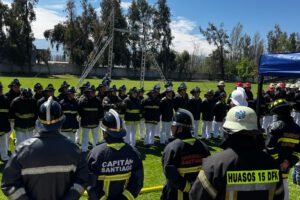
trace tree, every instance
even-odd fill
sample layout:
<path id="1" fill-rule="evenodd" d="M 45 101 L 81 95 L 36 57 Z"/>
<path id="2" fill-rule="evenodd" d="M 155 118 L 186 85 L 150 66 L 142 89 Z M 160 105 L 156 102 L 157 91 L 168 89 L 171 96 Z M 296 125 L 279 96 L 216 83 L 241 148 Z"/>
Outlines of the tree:
<path id="1" fill-rule="evenodd" d="M 276 24 L 274 28 L 274 30 L 269 31 L 267 36 L 268 40 L 268 52 L 273 53 L 282 53 L 289 52 L 289 41 L 286 32 L 283 32 L 278 24 Z"/>
<path id="2" fill-rule="evenodd" d="M 187 72 L 189 63 L 190 61 L 190 56 L 189 52 L 185 50 L 181 54 L 177 54 L 176 59 L 177 66 L 179 73 L 179 78 L 183 77 L 182 76 L 182 72 Z"/>
<path id="3" fill-rule="evenodd" d="M 247 58 L 242 58 L 236 66 L 237 71 L 237 75 L 244 81 L 245 81 L 249 78 L 253 76 L 253 73 L 254 67 L 251 61 Z"/>
<path id="4" fill-rule="evenodd" d="M 231 60 L 236 60 L 240 59 L 242 55 L 241 54 L 242 50 L 241 49 L 241 43 L 242 35 L 243 25 L 240 23 L 238 23 L 233 29 L 230 35 L 230 46 L 229 44 L 230 50 L 230 54 Z"/>
<path id="5" fill-rule="evenodd" d="M 4 54 L 5 51 L 4 51 L 7 39 L 6 35 L 4 29 L 5 31 L 5 19 L 8 14 L 8 10 L 9 10 L 7 5 L 3 4 L 0 0 L 0 59 L 2 60 L 4 57 L 5 59 Z"/>
<path id="6" fill-rule="evenodd" d="M 229 44 L 229 37 L 226 32 L 224 28 L 224 24 L 222 23 L 218 29 L 214 24 L 210 23 L 209 23 L 207 28 L 205 30 L 200 27 L 200 31 L 206 38 L 209 44 L 213 44 L 217 47 L 219 64 L 219 68 L 221 71 L 222 80 L 223 79 L 225 79 L 225 71 L 224 67 L 225 57 L 225 51 Z"/>
<path id="7" fill-rule="evenodd" d="M 296 52 L 297 50 L 297 33 L 294 32 L 290 34 L 289 39 L 290 46 L 289 51 L 292 52 Z"/>
<path id="8" fill-rule="evenodd" d="M 153 38 L 156 44 L 154 44 L 155 50 L 157 50 L 159 54 L 158 61 L 158 62 L 162 67 L 164 72 L 166 73 L 171 68 L 171 64 L 172 64 L 174 60 L 169 60 L 173 57 L 170 56 L 171 52 L 170 47 L 172 43 L 172 39 L 173 39 L 170 26 L 171 20 L 171 16 L 170 9 L 167 4 L 167 0 L 159 0 L 156 4 L 156 9 L 154 10 L 153 31 Z"/>
<path id="9" fill-rule="evenodd" d="M 114 24 L 115 24 L 115 28 L 126 29 L 127 29 L 128 26 L 125 18 L 122 12 L 119 0 L 102 0 L 100 4 L 101 8 L 101 22 L 104 28 L 104 24 L 108 23 L 109 22 L 109 18 L 112 10 L 114 8 L 115 19 Z M 120 65 L 125 64 L 128 68 L 130 64 L 130 54 L 128 49 L 127 46 L 129 43 L 128 38 L 128 34 L 126 33 L 115 32 L 114 35 L 114 50 L 113 48 L 114 56 L 114 63 L 118 65 Z M 108 28 L 105 35 L 109 36 L 110 33 Z"/>
<path id="10" fill-rule="evenodd" d="M 34 38 L 31 27 L 32 22 L 36 20 L 36 16 L 35 14 L 34 7 L 37 3 L 37 0 L 14 0 L 11 5 L 11 9 L 9 10 L 7 15 L 7 19 L 5 20 L 7 28 L 7 36 L 8 48 L 6 54 L 11 61 L 17 63 L 21 65 L 27 64 L 31 67 L 31 62 L 32 52 L 34 48 L 33 42 Z"/>

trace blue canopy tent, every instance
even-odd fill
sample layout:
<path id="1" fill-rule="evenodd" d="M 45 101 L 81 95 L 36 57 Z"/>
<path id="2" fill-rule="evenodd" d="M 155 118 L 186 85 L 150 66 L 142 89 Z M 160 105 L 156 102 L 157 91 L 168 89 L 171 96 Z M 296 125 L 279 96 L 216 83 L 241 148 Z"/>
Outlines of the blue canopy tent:
<path id="1" fill-rule="evenodd" d="M 256 107 L 257 113 L 261 113 L 259 111 L 261 99 L 264 77 L 268 76 L 275 77 L 300 77 L 300 53 L 280 53 L 278 54 L 265 54 L 260 57 L 259 68 L 258 66 L 259 78 L 258 93 L 257 95 L 258 99 Z M 258 120 L 258 125 L 259 123 L 259 118 Z"/>

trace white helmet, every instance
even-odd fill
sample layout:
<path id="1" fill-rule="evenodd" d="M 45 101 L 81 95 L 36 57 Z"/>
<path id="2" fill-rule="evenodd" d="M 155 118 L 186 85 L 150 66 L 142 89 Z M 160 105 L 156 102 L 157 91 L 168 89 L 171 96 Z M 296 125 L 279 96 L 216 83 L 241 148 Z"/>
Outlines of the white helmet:
<path id="1" fill-rule="evenodd" d="M 232 133 L 238 132 L 242 130 L 250 130 L 248 131 L 254 130 L 258 130 L 257 121 L 257 116 L 254 110 L 248 107 L 244 106 L 236 106 L 232 108 L 231 108 L 227 114 L 225 122 L 223 126 L 223 128 L 225 128 L 231 130 Z"/>
<path id="2" fill-rule="evenodd" d="M 230 98 L 234 105 L 239 106 L 248 106 L 248 103 L 246 99 L 247 99 L 247 95 L 246 95 L 245 91 L 241 91 L 245 89 L 242 88 L 238 88 L 232 92 L 231 97 L 232 98 Z"/>

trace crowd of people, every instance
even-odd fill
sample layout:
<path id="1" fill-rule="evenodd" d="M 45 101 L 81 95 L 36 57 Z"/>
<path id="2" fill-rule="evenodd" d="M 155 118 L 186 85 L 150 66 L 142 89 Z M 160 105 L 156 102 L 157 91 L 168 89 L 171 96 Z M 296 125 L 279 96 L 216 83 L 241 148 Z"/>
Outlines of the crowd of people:
<path id="1" fill-rule="evenodd" d="M 134 87 L 128 90 L 124 84 L 118 89 L 109 77 L 105 77 L 97 87 L 87 82 L 82 85 L 79 93 L 65 81 L 60 85 L 58 97 L 55 96 L 55 88 L 51 83 L 45 88 L 39 83 L 34 84 L 34 94 L 30 88 L 21 88 L 20 80 L 14 79 L 8 86 L 10 90 L 4 94 L 2 85 L 0 82 L 0 152 L 2 161 L 9 161 L 3 174 L 2 191 L 13 199 L 43 199 L 45 193 L 54 195 L 46 199 L 78 199 L 86 188 L 90 199 L 133 199 L 137 197 L 143 185 L 143 166 L 139 153 L 136 149 L 136 132 L 139 132 L 139 139 L 143 141 L 145 146 L 154 145 L 155 136 L 159 137 L 160 144 L 167 145 L 163 153 L 162 164 L 167 181 L 162 192 L 162 199 L 217 199 L 234 198 L 239 191 L 239 199 L 288 199 L 287 179 L 289 171 L 292 167 L 299 168 L 300 146 L 300 93 L 295 84 L 286 85 L 281 82 L 276 85 L 271 83 L 263 94 L 258 116 L 254 110 L 256 103 L 249 83 L 236 83 L 234 91 L 227 97 L 224 80 L 219 82 L 215 91 L 207 90 L 202 101 L 200 95 L 201 91 L 199 87 L 191 88 L 189 97 L 187 85 L 181 82 L 175 94 L 172 82 L 166 82 L 163 92 L 158 83 L 149 91 Z M 223 138 L 222 147 L 227 150 L 210 157 L 209 147 L 202 141 L 213 139 Z M 8 138 L 14 128 L 16 135 L 16 152 L 10 160 L 8 154 Z M 44 184 L 50 183 L 56 184 L 57 180 L 64 182 L 58 190 L 53 186 L 50 191 L 45 192 Z M 294 182 L 299 184 L 299 173 L 295 169 Z M 91 131 L 93 148 L 88 155 Z M 262 127 L 257 127 L 257 118 L 261 119 Z M 51 158 L 45 165 L 43 156 Z M 42 174 L 46 175 L 45 180 L 37 177 Z M 262 128 L 267 135 L 266 141 L 262 133 Z M 202 123 L 201 134 L 199 128 L 200 119 Z M 252 191 L 251 195 L 244 191 Z M 203 140 L 199 140 L 199 134 Z"/>

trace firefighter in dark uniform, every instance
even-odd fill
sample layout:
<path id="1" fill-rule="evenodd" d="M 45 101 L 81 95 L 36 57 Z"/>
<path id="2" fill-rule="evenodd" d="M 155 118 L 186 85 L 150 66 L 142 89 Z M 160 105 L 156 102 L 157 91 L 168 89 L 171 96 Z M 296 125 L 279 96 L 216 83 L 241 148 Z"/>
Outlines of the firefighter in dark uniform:
<path id="1" fill-rule="evenodd" d="M 44 102 L 46 102 L 49 97 L 52 97 L 53 100 L 59 102 L 57 98 L 54 96 L 55 90 L 53 84 L 48 84 L 48 85 L 43 92 L 44 92 L 44 97 L 43 97 L 39 100 L 38 100 L 37 104 L 37 108 L 41 108 L 40 107 Z"/>
<path id="2" fill-rule="evenodd" d="M 146 145 L 153 145 L 154 143 L 154 137 L 157 130 L 157 127 L 160 120 L 160 116 L 159 103 L 160 105 L 159 93 L 153 89 L 147 93 L 148 97 L 149 98 L 144 99 L 141 104 L 141 109 L 145 118 L 146 133 L 144 143 Z"/>
<path id="3" fill-rule="evenodd" d="M 0 83 L 0 125 L 0 151 L 1 159 L 2 161 L 6 161 L 9 159 L 8 152 L 8 134 L 11 130 L 11 128 L 9 120 L 9 111 L 10 107 L 9 102 L 7 98 L 3 93 L 3 86 L 1 82 Z"/>
<path id="4" fill-rule="evenodd" d="M 80 91 L 80 93 L 77 93 L 75 96 L 76 100 L 78 101 L 82 98 L 84 98 L 84 92 L 86 88 L 90 87 L 90 83 L 88 82 L 85 83 L 81 86 L 79 87 Z"/>
<path id="5" fill-rule="evenodd" d="M 226 116 L 228 108 L 228 107 L 225 101 L 226 101 L 226 95 L 225 93 L 221 93 L 219 96 L 219 100 L 215 105 L 213 109 L 213 114 L 214 118 L 213 125 L 213 134 L 215 139 L 219 137 L 218 136 L 220 133 L 220 137 L 223 138 L 223 126 L 224 120 Z"/>
<path id="6" fill-rule="evenodd" d="M 174 99 L 175 95 L 176 95 L 174 91 L 173 90 L 173 83 L 171 81 L 167 81 L 169 82 L 166 82 L 164 86 L 166 90 L 162 93 L 160 94 L 161 100 L 164 96 L 165 97 L 166 94 L 165 93 L 167 89 L 171 90 L 170 89 L 172 90 L 172 99 Z"/>
<path id="7" fill-rule="evenodd" d="M 59 91 L 60 94 L 59 95 L 57 98 L 58 98 L 58 102 L 59 102 L 66 98 L 67 96 L 67 91 L 70 85 L 65 81 L 64 80 L 62 84 L 61 85 L 61 86 L 58 91 Z"/>
<path id="8" fill-rule="evenodd" d="M 117 93 L 117 89 L 115 85 L 114 85 L 110 88 L 109 89 L 106 97 L 104 97 L 102 104 L 105 112 L 106 112 L 110 109 L 114 109 L 115 110 L 120 114 L 121 113 L 121 109 L 122 99 L 121 98 L 117 96 L 116 91 Z"/>
<path id="9" fill-rule="evenodd" d="M 174 140 L 165 147 L 162 157 L 163 170 L 167 180 L 164 186 L 162 193 L 161 200 L 182 200 L 189 199 L 188 195 L 191 188 L 191 186 L 196 179 L 199 172 L 203 163 L 203 159 L 210 155 L 210 153 L 207 146 L 199 140 L 195 139 L 192 135 L 192 130 L 194 125 L 194 121 L 192 113 L 184 109 L 178 109 L 174 116 L 173 124 L 171 129 Z"/>
<path id="10" fill-rule="evenodd" d="M 21 91 L 21 95 L 13 100 L 10 107 L 10 114 L 15 124 L 14 123 L 14 127 L 16 134 L 16 143 L 17 145 L 24 141 L 25 140 L 32 137 L 33 135 L 33 131 L 35 128 L 35 124 L 37 117 L 37 109 L 35 100 L 33 99 L 31 89 L 27 88 L 22 88 Z"/>
<path id="11" fill-rule="evenodd" d="M 178 88 L 178 94 L 175 95 L 174 100 L 174 107 L 175 105 L 174 109 L 177 110 L 179 108 L 187 109 L 188 102 L 189 98 L 187 92 L 187 88 L 185 83 L 181 83 L 179 87 Z"/>
<path id="12" fill-rule="evenodd" d="M 171 128 L 173 115 L 174 111 L 173 90 L 169 87 L 163 92 L 164 94 L 164 96 L 160 102 L 159 108 L 160 110 L 161 115 L 162 127 L 160 134 L 160 142 L 161 144 L 165 144 L 171 137 Z"/>
<path id="13" fill-rule="evenodd" d="M 201 114 L 203 108 L 202 107 L 202 100 L 200 97 L 200 95 L 201 91 L 199 87 L 196 87 L 192 89 L 190 93 L 193 95 L 189 100 L 188 103 L 188 108 L 187 108 L 193 115 L 195 122 L 194 137 L 198 139 L 200 137 L 198 136 L 199 130 L 199 126 Z"/>
<path id="14" fill-rule="evenodd" d="M 253 94 L 251 90 L 251 83 L 247 82 L 244 84 L 244 89 L 247 96 L 248 107 L 253 108 L 251 109 L 255 109 L 254 100 Z"/>
<path id="15" fill-rule="evenodd" d="M 32 138 L 27 140 L 16 147 L 16 151 L 5 167 L 3 174 L 1 187 L 3 192 L 9 199 L 28 200 L 50 200 L 67 199 L 78 200 L 83 193 L 87 185 L 88 177 L 88 171 L 86 161 L 81 155 L 80 149 L 73 143 L 59 133 L 59 130 L 63 122 L 64 118 L 60 105 L 50 97 L 48 101 L 41 105 L 39 112 L 39 117 L 37 122 L 40 132 Z"/>
<path id="16" fill-rule="evenodd" d="M 79 123 L 77 119 L 78 115 L 78 103 L 75 98 L 75 95 L 76 91 L 74 87 L 71 87 L 67 89 L 66 94 L 66 98 L 60 101 L 61 107 L 63 112 L 65 116 L 65 120 L 61 128 L 61 133 L 66 137 L 72 141 L 75 142 L 75 134 L 76 132 L 79 128 Z"/>
<path id="17" fill-rule="evenodd" d="M 270 84 L 267 91 L 263 97 L 262 103 L 264 103 L 261 105 L 264 105 L 264 115 L 262 124 L 262 128 L 266 130 L 272 122 L 273 120 L 273 116 L 270 112 L 269 107 L 270 103 L 274 101 L 275 99 L 275 88 L 273 84 Z"/>
<path id="18" fill-rule="evenodd" d="M 90 200 L 108 199 L 117 200 L 133 200 L 137 197 L 143 186 L 143 181 L 144 177 L 143 172 L 143 165 L 139 153 L 136 149 L 125 143 L 123 139 L 126 134 L 122 120 L 119 115 L 115 110 L 111 109 L 104 116 L 101 126 L 104 138 L 104 142 L 94 148 L 91 152 L 88 159 L 88 167 L 91 174 L 91 186 L 88 191 Z"/>
<path id="19" fill-rule="evenodd" d="M 101 82 L 103 83 L 100 83 L 96 89 L 98 92 L 97 96 L 100 100 L 102 102 L 104 98 L 107 94 L 107 83 L 105 82 Z"/>
<path id="20" fill-rule="evenodd" d="M 245 200 L 270 200 L 277 199 L 279 200 L 283 198 L 283 190 L 282 181 L 277 163 L 270 155 L 263 151 L 263 146 L 259 145 L 257 139 L 263 134 L 258 130 L 257 123 L 257 117 L 255 111 L 248 107 L 244 106 L 235 106 L 229 110 L 223 127 L 227 145 L 225 150 L 205 159 L 200 172 L 190 191 L 190 199 L 197 200 L 211 200 L 215 199 L 222 200 L 228 199 Z"/>
<path id="21" fill-rule="evenodd" d="M 123 85 L 119 88 L 118 93 L 118 97 L 123 100 L 126 98 L 127 98 L 126 90 L 127 90 L 126 86 L 124 85 Z"/>
<path id="22" fill-rule="evenodd" d="M 89 135 L 90 131 L 92 132 L 93 144 L 94 148 L 99 142 L 99 130 L 100 120 L 103 118 L 104 112 L 100 99 L 96 96 L 95 92 L 96 92 L 94 85 L 89 86 L 91 87 L 86 88 L 84 98 L 81 98 L 79 102 L 78 103 L 78 110 L 80 118 L 80 124 L 82 132 L 82 150 L 83 152 L 87 152 L 90 139 Z"/>
<path id="23" fill-rule="evenodd" d="M 8 86 L 10 90 L 5 94 L 5 95 L 9 101 L 10 104 L 15 98 L 20 96 L 20 87 L 21 85 L 18 79 L 14 79 Z"/>
<path id="24" fill-rule="evenodd" d="M 226 86 L 224 81 L 220 81 L 217 86 L 219 88 L 215 91 L 214 95 L 214 99 L 216 103 L 219 99 L 219 95 L 222 93 L 225 93 L 226 95 L 225 86 Z"/>
<path id="25" fill-rule="evenodd" d="M 125 112 L 125 121 L 127 134 L 126 137 L 126 142 L 132 146 L 134 147 L 136 144 L 136 135 L 137 125 L 139 124 L 140 120 L 141 107 L 141 103 L 138 97 L 137 96 L 137 89 L 138 88 L 134 87 L 130 89 L 128 94 L 129 96 L 123 101 Z"/>
<path id="26" fill-rule="evenodd" d="M 144 116 L 142 110 L 140 114 L 139 134 L 139 138 L 140 140 L 144 138 L 145 121 Z M 144 98 L 144 93 L 145 91 L 143 87 L 142 86 L 139 90 L 138 88 L 138 99 L 140 100 L 141 104 Z"/>
<path id="27" fill-rule="evenodd" d="M 205 98 L 202 103 L 202 139 L 208 139 L 211 137 L 212 129 L 212 124 L 214 116 L 213 115 L 213 110 L 215 103 L 214 98 L 214 94 L 213 90 L 209 90 L 205 95 Z"/>
<path id="28" fill-rule="evenodd" d="M 33 97 L 37 103 L 42 97 L 44 97 L 43 91 L 43 87 L 40 83 L 36 83 L 34 86 L 34 91 L 35 93 Z"/>
<path id="29" fill-rule="evenodd" d="M 296 124 L 291 116 L 291 107 L 286 101 L 282 99 L 278 99 L 273 102 L 270 107 L 271 112 L 277 115 L 277 120 L 270 125 L 268 129 L 268 138 L 266 142 L 267 149 L 274 159 L 276 159 L 278 163 L 282 172 L 283 181 L 285 192 L 285 200 L 289 199 L 288 185 L 287 181 L 290 169 L 299 161 L 300 157 L 300 127 Z"/>

